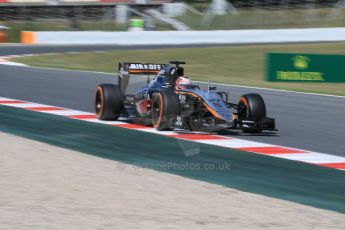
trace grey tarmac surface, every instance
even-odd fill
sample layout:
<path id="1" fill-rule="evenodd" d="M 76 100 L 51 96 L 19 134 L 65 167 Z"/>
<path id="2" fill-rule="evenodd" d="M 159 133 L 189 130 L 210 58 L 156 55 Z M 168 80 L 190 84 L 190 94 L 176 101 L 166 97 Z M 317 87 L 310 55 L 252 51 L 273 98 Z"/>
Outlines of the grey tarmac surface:
<path id="1" fill-rule="evenodd" d="M 240 132 L 227 132 L 226 135 L 249 140 L 274 144 L 343 156 L 345 156 L 345 98 L 341 97 L 333 97 L 286 92 L 230 86 L 219 86 L 218 89 L 230 91 L 232 101 L 236 103 L 240 95 L 247 93 L 256 92 L 261 94 L 266 102 L 268 116 L 276 118 L 276 123 L 279 130 L 275 135 L 268 132 L 256 135 L 247 135 Z M 0 96 L 18 99 L 75 109 L 85 111 L 93 111 L 93 97 L 96 86 L 101 83 L 112 83 L 116 82 L 116 78 L 115 74 L 107 74 L 87 72 L 12 66 L 0 65 Z"/>

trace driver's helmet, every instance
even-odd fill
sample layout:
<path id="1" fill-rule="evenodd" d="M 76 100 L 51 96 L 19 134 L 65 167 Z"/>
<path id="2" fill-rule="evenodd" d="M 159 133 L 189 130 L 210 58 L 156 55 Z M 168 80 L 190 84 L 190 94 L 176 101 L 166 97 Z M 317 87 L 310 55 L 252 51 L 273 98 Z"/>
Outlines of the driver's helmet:
<path id="1" fill-rule="evenodd" d="M 175 86 L 176 89 L 185 89 L 189 88 L 189 87 L 192 83 L 192 82 L 188 77 L 184 76 L 181 76 L 177 78 Z"/>

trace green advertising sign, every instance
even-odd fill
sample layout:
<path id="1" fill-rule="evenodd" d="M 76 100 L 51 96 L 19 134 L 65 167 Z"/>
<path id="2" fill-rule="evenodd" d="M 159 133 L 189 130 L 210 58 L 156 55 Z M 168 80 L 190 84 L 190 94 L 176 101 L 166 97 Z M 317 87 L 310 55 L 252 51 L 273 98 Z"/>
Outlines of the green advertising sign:
<path id="1" fill-rule="evenodd" d="M 338 82 L 345 83 L 345 55 L 335 55 L 313 54 L 280 53 L 269 53 L 267 56 L 267 81 L 284 82 Z"/>

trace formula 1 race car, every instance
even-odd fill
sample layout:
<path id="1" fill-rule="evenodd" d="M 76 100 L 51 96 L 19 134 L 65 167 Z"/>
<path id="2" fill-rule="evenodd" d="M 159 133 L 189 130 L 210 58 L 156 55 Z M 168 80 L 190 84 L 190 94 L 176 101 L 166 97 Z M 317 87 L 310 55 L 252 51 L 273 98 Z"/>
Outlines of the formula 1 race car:
<path id="1" fill-rule="evenodd" d="M 217 90 L 216 87 L 212 87 L 208 84 L 204 90 L 200 85 L 192 84 L 190 80 L 184 76 L 184 69 L 180 66 L 186 62 L 178 61 L 171 61 L 170 64 L 119 63 L 118 85 L 112 84 L 102 84 L 97 87 L 94 104 L 95 111 L 98 118 L 102 120 L 109 120 L 126 119 L 135 124 L 152 125 L 158 130 L 171 130 L 175 128 L 197 131 L 217 131 L 227 129 L 239 129 L 245 132 L 257 133 L 266 130 L 275 131 L 275 119 L 266 117 L 266 108 L 263 98 L 258 94 L 246 94 L 240 97 L 239 102 L 236 104 L 229 102 L 229 96 L 227 92 Z"/>

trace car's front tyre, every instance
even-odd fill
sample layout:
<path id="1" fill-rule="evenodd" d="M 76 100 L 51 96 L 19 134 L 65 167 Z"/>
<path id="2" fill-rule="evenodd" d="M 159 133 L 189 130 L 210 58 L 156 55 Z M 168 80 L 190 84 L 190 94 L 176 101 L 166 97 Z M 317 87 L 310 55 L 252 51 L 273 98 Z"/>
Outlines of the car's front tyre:
<path id="1" fill-rule="evenodd" d="M 245 94 L 240 97 L 238 105 L 238 116 L 239 120 L 248 120 L 257 122 L 261 122 L 262 120 L 266 118 L 266 107 L 263 98 L 258 94 Z M 244 132 L 251 133 L 257 133 L 263 131 L 259 128 L 252 127 L 254 128 L 249 128 L 243 129 Z"/>

